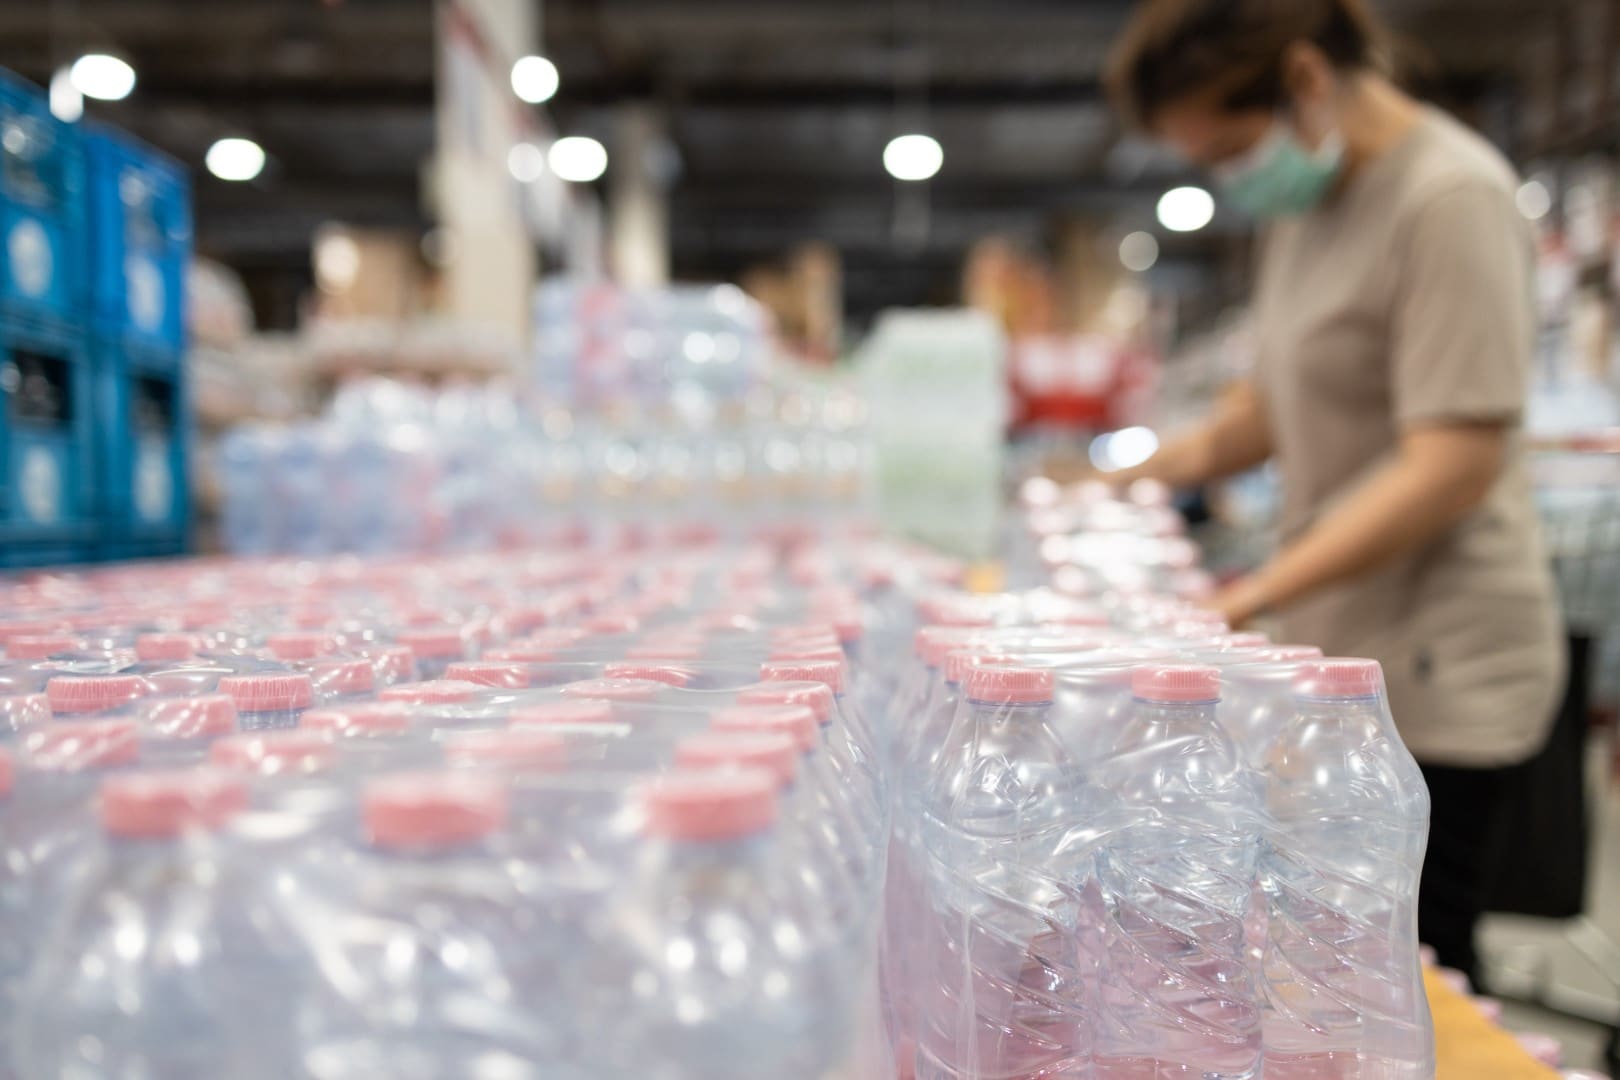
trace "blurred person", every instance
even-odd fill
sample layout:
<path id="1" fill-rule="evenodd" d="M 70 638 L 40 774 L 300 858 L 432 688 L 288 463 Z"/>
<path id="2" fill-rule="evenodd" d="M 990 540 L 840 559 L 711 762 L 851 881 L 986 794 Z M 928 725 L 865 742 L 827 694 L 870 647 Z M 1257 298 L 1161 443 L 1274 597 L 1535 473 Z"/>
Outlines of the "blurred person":
<path id="1" fill-rule="evenodd" d="M 1255 373 L 1222 399 L 1209 418 L 1118 479 L 1150 477 L 1188 488 L 1276 460 L 1283 488 L 1280 552 L 1264 566 L 1221 592 L 1214 602 L 1235 627 L 1268 615 L 1287 639 L 1320 645 L 1330 655 L 1373 656 L 1384 666 L 1395 717 L 1431 788 L 1433 816 L 1420 905 L 1420 934 L 1452 966 L 1480 981 L 1474 938 L 1512 770 L 1537 753 L 1548 732 L 1564 674 L 1562 631 L 1519 437 L 1536 324 L 1532 232 L 1514 206 L 1518 177 L 1496 150 L 1453 119 L 1409 97 L 1389 76 L 1386 32 L 1362 0 L 1148 0 L 1139 5 L 1110 62 L 1110 90 L 1129 119 L 1211 175 L 1224 201 L 1263 224 L 1253 304 Z"/>

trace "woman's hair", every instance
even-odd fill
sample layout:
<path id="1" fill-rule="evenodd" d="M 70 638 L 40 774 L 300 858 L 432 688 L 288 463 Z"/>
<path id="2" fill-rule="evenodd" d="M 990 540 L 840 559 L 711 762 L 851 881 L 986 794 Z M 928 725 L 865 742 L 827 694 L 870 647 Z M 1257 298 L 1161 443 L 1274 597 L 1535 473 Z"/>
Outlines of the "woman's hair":
<path id="1" fill-rule="evenodd" d="M 1142 0 L 1110 56 L 1107 75 L 1109 92 L 1124 115 L 1136 125 L 1151 126 L 1161 108 L 1195 94 L 1214 93 L 1226 109 L 1277 108 L 1285 101 L 1281 64 L 1289 46 L 1302 41 L 1316 45 L 1339 70 L 1389 70 L 1388 32 L 1363 0 Z"/>

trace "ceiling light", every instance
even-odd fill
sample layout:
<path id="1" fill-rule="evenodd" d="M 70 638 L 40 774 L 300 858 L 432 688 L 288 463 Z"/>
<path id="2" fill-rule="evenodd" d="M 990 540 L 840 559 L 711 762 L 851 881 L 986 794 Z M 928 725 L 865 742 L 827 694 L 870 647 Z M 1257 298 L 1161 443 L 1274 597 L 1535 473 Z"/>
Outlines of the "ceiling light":
<path id="1" fill-rule="evenodd" d="M 1134 231 L 1123 237 L 1119 247 L 1119 257 L 1122 264 L 1130 271 L 1139 273 L 1147 271 L 1156 264 L 1160 253 L 1160 248 L 1156 239 L 1152 234 L 1142 231 Z"/>
<path id="2" fill-rule="evenodd" d="M 513 91 L 521 100 L 531 104 L 539 104 L 549 100 L 556 94 L 560 84 L 560 77 L 557 69 L 551 61 L 541 56 L 529 55 L 518 59 L 511 69 L 510 80 Z"/>
<path id="3" fill-rule="evenodd" d="M 136 82 L 136 74 L 131 65 L 119 57 L 98 53 L 84 55 L 74 62 L 70 70 L 71 83 L 82 95 L 102 100 L 115 101 L 125 99 L 132 91 Z"/>
<path id="4" fill-rule="evenodd" d="M 266 161 L 265 151 L 255 142 L 248 138 L 231 137 L 217 140 L 206 152 L 205 163 L 210 173 L 220 179 L 230 181 L 249 181 L 257 177 L 262 171 Z"/>
<path id="5" fill-rule="evenodd" d="M 1552 194 L 1544 183 L 1536 179 L 1525 181 L 1519 188 L 1515 198 L 1516 206 L 1524 217 L 1532 221 L 1538 221 L 1545 217 L 1552 210 Z"/>
<path id="6" fill-rule="evenodd" d="M 508 154 L 507 163 L 509 171 L 514 178 L 522 183 L 531 183 L 537 180 L 544 174 L 546 162 L 545 156 L 536 145 L 526 142 L 520 142 L 513 145 Z"/>
<path id="7" fill-rule="evenodd" d="M 64 123 L 73 123 L 79 120 L 83 113 L 83 93 L 73 84 L 71 69 L 63 66 L 54 73 L 49 85 L 49 108 L 54 117 Z"/>
<path id="8" fill-rule="evenodd" d="M 1157 218 L 1165 228 L 1175 232 L 1195 232 L 1207 226 L 1213 219 L 1215 207 L 1214 200 L 1209 192 L 1199 187 L 1185 186 L 1170 190 L 1161 197 L 1157 206 Z"/>
<path id="9" fill-rule="evenodd" d="M 906 181 L 921 181 L 929 179 L 938 173 L 943 164 L 943 153 L 941 145 L 933 137 L 923 134 L 906 134 L 894 138 L 887 145 L 883 154 L 883 164 L 890 175 L 896 179 Z"/>
<path id="10" fill-rule="evenodd" d="M 596 180 L 603 175 L 607 168 L 608 158 L 605 147 L 595 139 L 583 136 L 570 136 L 556 140 L 551 146 L 547 155 L 547 162 L 552 172 L 565 181 L 584 183 Z"/>

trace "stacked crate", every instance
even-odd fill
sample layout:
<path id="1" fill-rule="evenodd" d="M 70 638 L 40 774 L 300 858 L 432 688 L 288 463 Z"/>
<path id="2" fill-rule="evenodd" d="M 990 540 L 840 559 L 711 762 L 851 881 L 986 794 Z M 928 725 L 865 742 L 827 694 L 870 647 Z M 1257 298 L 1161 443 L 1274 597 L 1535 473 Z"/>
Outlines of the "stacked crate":
<path id="1" fill-rule="evenodd" d="M 184 370 L 184 278 L 191 251 L 192 224 L 188 181 L 179 164 L 119 133 L 95 129 L 85 135 L 90 311 L 88 343 L 97 382 L 99 487 L 106 528 L 99 555 L 118 558 L 177 554 L 184 549 L 189 503 L 187 496 L 188 416 Z"/>
<path id="2" fill-rule="evenodd" d="M 52 116 L 42 90 L 0 70 L 0 568 L 174 553 L 184 550 L 188 506 L 183 290 L 191 240 L 189 190 L 183 169 L 154 151 L 116 132 L 62 123 Z"/>
<path id="3" fill-rule="evenodd" d="M 92 366 L 84 331 L 88 298 L 86 233 L 85 160 L 80 134 L 53 118 L 42 94 L 34 87 L 0 70 L 0 567 L 83 560 L 93 554 L 101 498 L 93 446 L 97 423 Z"/>

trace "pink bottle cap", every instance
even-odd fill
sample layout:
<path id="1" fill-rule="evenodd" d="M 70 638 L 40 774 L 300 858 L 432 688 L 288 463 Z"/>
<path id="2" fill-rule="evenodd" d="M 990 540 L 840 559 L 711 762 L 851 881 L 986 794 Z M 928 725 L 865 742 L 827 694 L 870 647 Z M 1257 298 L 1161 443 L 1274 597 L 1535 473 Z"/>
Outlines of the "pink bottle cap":
<path id="1" fill-rule="evenodd" d="M 845 656 L 836 644 L 816 646 L 773 646 L 766 656 L 768 661 L 786 663 L 830 662 L 841 663 Z"/>
<path id="2" fill-rule="evenodd" d="M 824 725 L 831 722 L 836 704 L 832 689 L 823 682 L 785 682 L 766 682 L 741 688 L 736 692 L 735 703 L 741 705 L 798 705 L 810 708 L 819 723 Z"/>
<path id="3" fill-rule="evenodd" d="M 407 628 L 399 631 L 395 636 L 396 642 L 409 647 L 418 659 L 435 659 L 464 658 L 467 654 L 467 643 L 459 630 L 439 628 Z"/>
<path id="4" fill-rule="evenodd" d="M 951 684 L 960 685 L 972 668 L 987 664 L 1007 665 L 1016 662 L 1003 654 L 983 649 L 969 648 L 956 648 L 947 653 L 942 666 L 944 679 Z"/>
<path id="5" fill-rule="evenodd" d="M 84 721 L 48 726 L 27 736 L 24 745 L 30 766 L 52 772 L 76 772 L 93 769 L 118 767 L 134 763 L 138 755 L 138 729 L 133 720 L 118 719 L 99 721 Z"/>
<path id="6" fill-rule="evenodd" d="M 18 732 L 46 725 L 51 721 L 51 709 L 46 695 L 37 693 L 0 696 L 0 732 Z"/>
<path id="7" fill-rule="evenodd" d="M 993 626 L 996 620 L 994 611 L 974 597 L 951 594 L 945 594 L 925 598 L 919 601 L 917 606 L 921 621 L 937 625 L 964 628 Z"/>
<path id="8" fill-rule="evenodd" d="M 330 736 L 322 731 L 299 728 L 233 735 L 215 742 L 210 748 L 210 763 L 218 767 L 264 775 L 308 774 L 328 771 L 335 766 L 337 759 L 336 747 Z M 310 714 L 306 714 L 304 720 L 306 725 Z"/>
<path id="9" fill-rule="evenodd" d="M 647 829 L 651 834 L 681 841 L 722 841 L 738 839 L 769 829 L 776 819 L 778 782 L 770 772 L 757 769 L 730 769 L 715 771 L 674 771 L 649 784 L 646 790 Z"/>
<path id="10" fill-rule="evenodd" d="M 443 679 L 414 683 L 408 683 L 384 688 L 378 694 L 379 701 L 414 705 L 462 705 L 479 702 L 489 694 L 489 687 L 472 682 L 460 680 Z"/>
<path id="11" fill-rule="evenodd" d="M 693 769 L 741 767 L 763 769 L 775 777 L 779 785 L 786 787 L 796 780 L 798 762 L 802 752 L 796 739 L 782 734 L 716 731 L 687 737 L 676 744 L 675 763 L 682 768 Z"/>
<path id="12" fill-rule="evenodd" d="M 402 704 L 383 702 L 369 702 L 346 706 L 331 706 L 310 710 L 301 717 L 299 728 L 303 730 L 350 735 L 370 735 L 403 733 L 410 729 L 412 717 L 410 709 Z"/>
<path id="13" fill-rule="evenodd" d="M 232 622 L 233 614 L 231 607 L 226 603 L 218 601 L 194 601 L 184 605 L 179 612 L 178 623 L 185 629 L 192 630 L 218 628 Z"/>
<path id="14" fill-rule="evenodd" d="M 15 766 L 10 752 L 3 747 L 0 747 L 0 800 L 9 797 L 14 783 Z"/>
<path id="15" fill-rule="evenodd" d="M 819 725 L 815 712 L 806 705 L 793 705 L 739 704 L 718 709 L 711 716 L 711 725 L 716 731 L 739 732 L 771 732 L 786 735 L 794 739 L 802 753 L 813 749 L 819 741 Z"/>
<path id="16" fill-rule="evenodd" d="M 613 722 L 616 716 L 610 699 L 578 699 L 545 701 L 518 707 L 512 710 L 509 721 L 512 727 L 543 726 L 562 724 L 596 724 Z"/>
<path id="17" fill-rule="evenodd" d="M 524 663 L 484 660 L 480 661 L 458 661 L 447 666 L 445 674 L 445 681 L 459 681 L 500 689 L 522 689 L 531 686 L 529 667 Z"/>
<path id="18" fill-rule="evenodd" d="M 1142 701 L 1162 703 L 1203 703 L 1217 701 L 1220 696 L 1220 670 L 1215 667 L 1199 665 L 1143 665 L 1132 672 L 1132 694 Z"/>
<path id="19" fill-rule="evenodd" d="M 376 680 L 389 684 L 412 681 L 417 677 L 415 654 L 407 645 L 369 645 L 359 650 L 358 655 L 370 661 Z"/>
<path id="20" fill-rule="evenodd" d="M 146 730 L 158 738 L 178 740 L 216 738 L 236 732 L 238 715 L 234 701 L 224 694 L 209 694 L 195 697 L 162 699 L 150 702 L 142 711 L 142 723 Z"/>
<path id="21" fill-rule="evenodd" d="M 1353 658 L 1327 658 L 1305 663 L 1296 682 L 1296 690 L 1305 696 L 1319 698 L 1362 698 L 1380 695 L 1384 689 L 1381 667 L 1376 660 Z"/>
<path id="22" fill-rule="evenodd" d="M 761 665 L 761 680 L 768 682 L 820 682 L 826 685 L 836 694 L 844 693 L 845 677 L 844 665 L 841 660 L 831 661 L 768 661 Z"/>
<path id="23" fill-rule="evenodd" d="M 280 712 L 308 708 L 314 697 L 313 683 L 309 675 L 295 672 L 232 675 L 222 677 L 218 683 L 218 690 L 232 698 L 240 713 Z"/>
<path id="24" fill-rule="evenodd" d="M 1035 704 L 1051 702 L 1054 691 L 1054 678 L 1051 670 L 1009 666 L 971 666 L 966 673 L 965 693 L 968 699 L 976 702 L 994 704 Z"/>
<path id="25" fill-rule="evenodd" d="M 449 772 L 400 775 L 368 782 L 361 801 L 364 824 L 371 844 L 386 849 L 445 849 L 483 841 L 503 827 L 507 817 L 507 797 L 504 788 L 486 775 L 474 777 L 464 773 Z"/>
<path id="26" fill-rule="evenodd" d="M 187 831 L 219 829 L 247 805 L 247 790 L 240 780 L 223 773 L 202 769 L 170 772 L 146 772 L 110 777 L 101 784 L 101 820 L 107 833 L 130 839 L 171 839 Z"/>
<path id="27" fill-rule="evenodd" d="M 332 654 L 338 651 L 338 641 L 332 634 L 316 631 L 275 632 L 266 637 L 266 649 L 274 658 L 286 661 L 307 660 Z"/>
<path id="28" fill-rule="evenodd" d="M 968 628 L 931 625 L 918 628 L 914 636 L 914 654 L 930 668 L 939 668 L 951 649 L 967 646 L 984 634 L 983 628 Z"/>
<path id="29" fill-rule="evenodd" d="M 142 661 L 179 661 L 193 659 L 203 646 L 202 638 L 195 634 L 178 632 L 143 633 L 137 637 L 135 648 L 136 658 Z"/>
<path id="30" fill-rule="evenodd" d="M 670 687 L 683 688 L 689 684 L 692 677 L 691 673 L 674 666 L 626 662 L 614 662 L 603 665 L 603 678 L 610 680 L 638 680 L 656 682 Z"/>
<path id="31" fill-rule="evenodd" d="M 581 623 L 582 627 L 592 634 L 611 635 L 633 633 L 640 628 L 641 619 L 629 613 L 598 613 L 586 619 Z"/>
<path id="32" fill-rule="evenodd" d="M 629 702 L 651 702 L 669 685 L 655 680 L 619 678 L 599 678 L 568 683 L 558 688 L 559 694 L 574 698 L 592 698 L 606 701 Z"/>
<path id="33" fill-rule="evenodd" d="M 0 646 L 9 647 L 11 640 L 19 636 L 30 636 L 50 634 L 59 630 L 63 624 L 59 619 L 16 619 L 0 622 Z"/>
<path id="34" fill-rule="evenodd" d="M 318 660 L 308 664 L 308 672 L 317 693 L 323 697 L 337 695 L 349 696 L 367 694 L 375 689 L 377 680 L 375 669 L 369 660 L 362 658 L 341 660 Z"/>
<path id="35" fill-rule="evenodd" d="M 566 765 L 567 747 L 564 739 L 537 726 L 526 726 L 505 730 L 472 731 L 450 733 L 443 740 L 443 749 L 447 761 L 452 764 L 498 767 L 525 771 L 554 769 Z"/>
<path id="36" fill-rule="evenodd" d="M 65 675 L 52 677 L 47 683 L 46 692 L 53 713 L 57 716 L 103 712 L 119 708 L 146 695 L 151 690 L 145 679 L 135 675 L 110 674 L 106 675 Z"/>
<path id="37" fill-rule="evenodd" d="M 86 648 L 86 642 L 70 634 L 52 633 L 33 635 L 16 635 L 10 638 L 5 647 L 7 660 L 40 660 L 59 653 L 73 652 Z"/>

